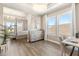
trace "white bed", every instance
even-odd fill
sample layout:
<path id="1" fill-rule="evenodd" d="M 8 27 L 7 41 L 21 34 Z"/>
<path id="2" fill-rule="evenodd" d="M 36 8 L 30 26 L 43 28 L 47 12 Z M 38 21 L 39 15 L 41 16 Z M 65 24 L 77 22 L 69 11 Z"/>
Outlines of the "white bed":
<path id="1" fill-rule="evenodd" d="M 25 38 L 27 38 L 28 32 L 29 31 L 19 31 L 18 33 L 17 31 L 16 39 Z"/>
<path id="2" fill-rule="evenodd" d="M 27 38 L 28 32 L 29 31 L 19 31 L 16 33 L 12 33 L 9 35 L 13 38 L 19 39 L 22 38 Z"/>

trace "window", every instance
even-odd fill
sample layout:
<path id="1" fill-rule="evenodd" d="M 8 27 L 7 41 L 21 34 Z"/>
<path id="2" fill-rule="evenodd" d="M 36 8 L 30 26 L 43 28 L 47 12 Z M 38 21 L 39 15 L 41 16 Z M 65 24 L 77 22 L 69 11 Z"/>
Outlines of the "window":
<path id="1" fill-rule="evenodd" d="M 60 15 L 59 20 L 59 34 L 67 35 L 71 35 L 72 31 L 72 27 L 71 29 L 72 25 L 72 13 L 70 12 L 65 12 L 67 13 L 63 13 L 63 15 Z"/>
<path id="2" fill-rule="evenodd" d="M 56 34 L 56 17 L 49 17 L 47 23 L 48 29 L 48 33 L 51 33 Z"/>
<path id="3" fill-rule="evenodd" d="M 15 23 L 13 22 L 7 21 L 6 24 L 6 28 L 8 32 L 8 33 L 13 32 L 14 32 L 15 26 L 14 27 Z"/>

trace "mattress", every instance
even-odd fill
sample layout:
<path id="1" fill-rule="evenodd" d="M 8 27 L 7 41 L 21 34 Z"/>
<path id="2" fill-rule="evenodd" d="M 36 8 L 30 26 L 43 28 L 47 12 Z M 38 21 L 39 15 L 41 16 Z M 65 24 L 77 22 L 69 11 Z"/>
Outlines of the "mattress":
<path id="1" fill-rule="evenodd" d="M 16 33 L 12 33 L 8 35 L 10 35 L 10 38 L 17 38 L 26 37 L 28 33 L 28 31 L 18 31 L 16 36 Z"/>

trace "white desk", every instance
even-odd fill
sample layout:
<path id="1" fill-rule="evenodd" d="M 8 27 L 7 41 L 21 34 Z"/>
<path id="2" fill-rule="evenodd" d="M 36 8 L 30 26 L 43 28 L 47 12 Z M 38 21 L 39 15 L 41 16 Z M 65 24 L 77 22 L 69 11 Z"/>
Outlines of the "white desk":
<path id="1" fill-rule="evenodd" d="M 70 57 L 72 55 L 75 47 L 77 47 L 78 48 L 78 52 L 79 52 L 79 39 L 77 38 L 71 37 L 73 38 L 69 38 L 62 41 L 63 44 L 67 44 L 68 45 L 73 46 L 72 52 L 70 53 Z M 78 54 L 79 56 L 79 53 Z"/>

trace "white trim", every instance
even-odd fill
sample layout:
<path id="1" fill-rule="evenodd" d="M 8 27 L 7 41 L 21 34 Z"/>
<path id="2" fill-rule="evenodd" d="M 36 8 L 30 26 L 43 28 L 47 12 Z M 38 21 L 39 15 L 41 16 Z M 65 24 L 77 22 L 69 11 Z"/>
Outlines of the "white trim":
<path id="1" fill-rule="evenodd" d="M 44 41 L 48 41 L 59 45 L 60 43 L 60 42 L 53 40 L 48 39 Z"/>
<path id="2" fill-rule="evenodd" d="M 45 32 L 44 39 L 47 40 L 47 15 L 44 15 L 45 21 Z"/>
<path id="3" fill-rule="evenodd" d="M 49 17 L 56 15 L 60 15 L 60 14 L 69 10 L 71 10 L 71 6 L 68 7 L 60 10 L 58 10 L 52 13 L 49 13 L 48 16 Z"/>
<path id="4" fill-rule="evenodd" d="M 76 7 L 75 9 L 75 3 L 73 3 L 72 6 L 72 14 L 73 26 L 72 24 L 73 28 L 73 36 L 75 36 L 76 30 L 76 9 L 75 11 Z"/>

